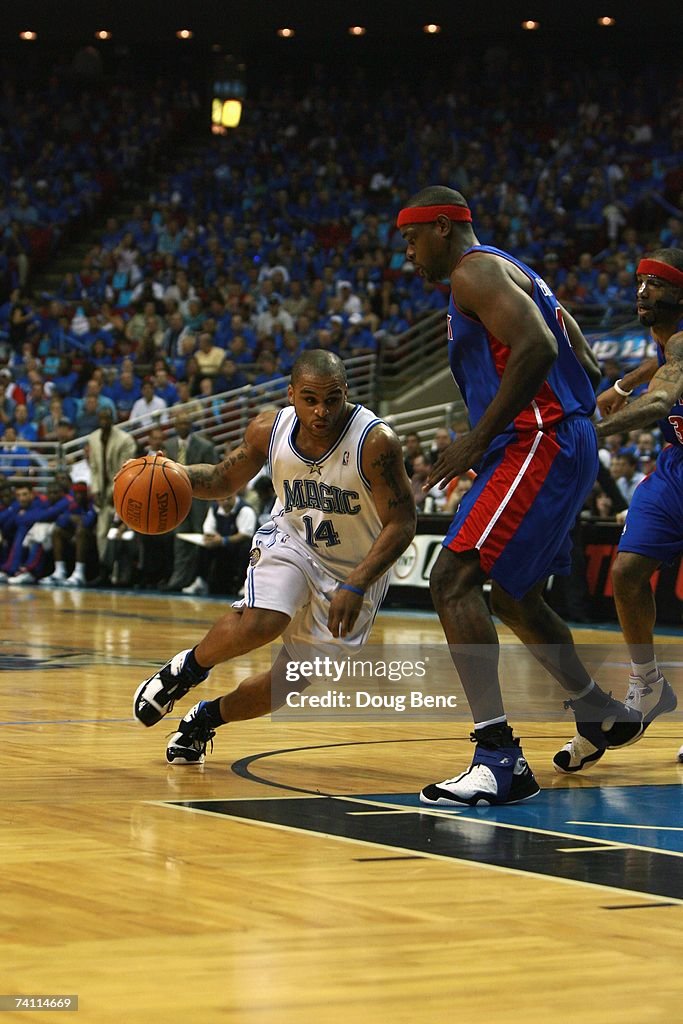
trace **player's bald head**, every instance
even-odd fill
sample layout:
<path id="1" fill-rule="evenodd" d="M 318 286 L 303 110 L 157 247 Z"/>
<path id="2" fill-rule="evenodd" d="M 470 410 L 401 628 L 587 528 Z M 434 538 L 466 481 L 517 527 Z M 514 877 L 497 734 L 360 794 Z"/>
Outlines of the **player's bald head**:
<path id="1" fill-rule="evenodd" d="M 405 205 L 409 208 L 416 207 L 447 206 L 447 205 L 467 207 L 467 203 L 463 195 L 459 192 L 449 187 L 441 185 L 433 185 L 425 188 L 411 197 Z"/>
<path id="2" fill-rule="evenodd" d="M 334 353 L 323 350 L 307 350 L 299 356 L 292 367 L 291 378 L 291 385 L 296 386 L 305 377 L 314 377 L 323 380 L 339 381 L 343 385 L 347 384 L 346 370 L 343 361 Z"/>

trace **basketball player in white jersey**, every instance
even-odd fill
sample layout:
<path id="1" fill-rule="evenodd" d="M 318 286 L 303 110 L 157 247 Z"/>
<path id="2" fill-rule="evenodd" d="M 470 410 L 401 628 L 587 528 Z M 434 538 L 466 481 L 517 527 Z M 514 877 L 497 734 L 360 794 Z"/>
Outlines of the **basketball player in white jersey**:
<path id="1" fill-rule="evenodd" d="M 416 511 L 399 440 L 390 428 L 363 406 L 348 402 L 345 364 L 333 353 L 313 349 L 300 355 L 292 369 L 288 408 L 259 414 L 247 427 L 242 444 L 219 464 L 186 466 L 196 498 L 221 499 L 240 490 L 267 462 L 277 497 L 271 520 L 256 533 L 245 584 L 245 597 L 215 624 L 195 648 L 180 652 L 139 687 L 134 698 L 134 717 L 146 727 L 158 723 L 189 690 L 207 678 L 211 667 L 283 637 L 281 660 L 310 658 L 311 645 L 335 646 L 350 655 L 365 643 L 388 585 L 389 569 L 414 537 Z M 283 703 L 287 694 L 271 686 L 278 663 L 272 669 L 245 680 L 231 693 L 211 701 L 199 701 L 180 722 L 166 749 L 170 763 L 200 763 L 218 725 L 265 715 Z"/>

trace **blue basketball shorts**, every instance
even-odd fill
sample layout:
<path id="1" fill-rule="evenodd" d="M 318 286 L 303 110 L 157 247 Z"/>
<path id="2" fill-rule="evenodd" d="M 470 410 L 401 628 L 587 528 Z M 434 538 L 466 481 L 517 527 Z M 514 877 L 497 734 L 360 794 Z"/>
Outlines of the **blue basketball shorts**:
<path id="1" fill-rule="evenodd" d="M 573 417 L 548 430 L 518 434 L 509 443 L 486 454 L 471 489 L 465 494 L 443 541 L 443 546 L 455 552 L 477 551 L 483 571 L 504 590 L 517 599 L 523 597 L 535 584 L 553 574 L 567 575 L 571 569 L 571 530 L 588 494 L 595 483 L 598 467 L 597 437 L 592 423 L 585 417 Z"/>
<path id="2" fill-rule="evenodd" d="M 665 563 L 672 562 L 683 550 L 683 446 L 672 445 L 663 449 L 659 456 L 655 470 L 642 481 L 635 489 L 618 547 L 618 551 L 634 553 Z"/>

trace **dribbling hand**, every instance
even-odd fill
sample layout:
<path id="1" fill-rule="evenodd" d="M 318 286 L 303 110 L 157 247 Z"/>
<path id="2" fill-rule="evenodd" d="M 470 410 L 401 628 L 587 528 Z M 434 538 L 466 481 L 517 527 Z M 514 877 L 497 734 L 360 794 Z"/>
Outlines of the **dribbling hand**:
<path id="1" fill-rule="evenodd" d="M 363 596 L 344 589 L 337 589 L 332 596 L 328 618 L 328 628 L 335 638 L 347 636 L 352 631 L 363 605 Z"/>

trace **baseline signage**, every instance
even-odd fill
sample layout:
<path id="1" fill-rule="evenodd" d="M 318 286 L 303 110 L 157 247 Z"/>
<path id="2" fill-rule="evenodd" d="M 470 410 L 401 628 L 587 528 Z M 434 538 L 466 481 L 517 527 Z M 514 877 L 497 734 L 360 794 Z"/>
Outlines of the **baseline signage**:
<path id="1" fill-rule="evenodd" d="M 390 581 L 389 604 L 413 604 L 417 607 L 431 607 L 431 600 L 428 593 L 430 572 L 439 554 L 450 517 L 431 515 L 418 518 L 418 531 L 410 545 L 394 565 Z M 621 529 L 615 521 L 582 522 L 578 538 L 583 554 L 588 609 L 594 622 L 617 620 L 614 602 L 610 569 L 616 555 Z M 653 576 L 651 583 L 656 599 L 658 623 L 683 625 L 683 561 L 679 558 L 670 566 L 663 565 Z M 405 591 L 405 587 L 413 588 L 412 594 Z"/>

